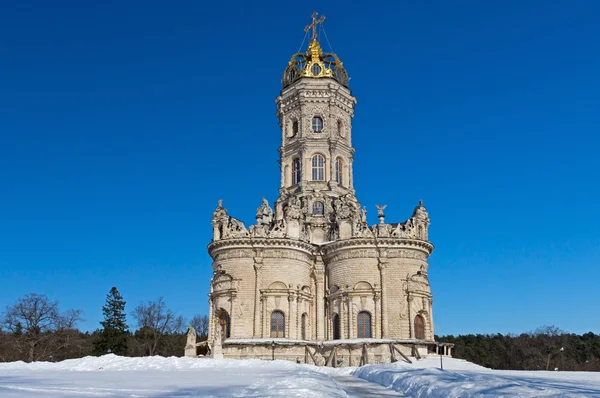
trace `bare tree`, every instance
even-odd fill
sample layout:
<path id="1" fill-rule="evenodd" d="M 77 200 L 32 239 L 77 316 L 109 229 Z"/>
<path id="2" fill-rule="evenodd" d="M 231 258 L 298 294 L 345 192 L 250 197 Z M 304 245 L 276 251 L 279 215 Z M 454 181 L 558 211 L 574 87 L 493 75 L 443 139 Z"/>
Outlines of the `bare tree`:
<path id="1" fill-rule="evenodd" d="M 160 297 L 156 300 L 140 304 L 134 309 L 133 316 L 136 319 L 139 329 L 135 334 L 136 338 L 147 348 L 147 351 L 150 356 L 155 355 L 157 349 L 164 336 L 168 334 L 180 333 L 184 323 L 183 317 L 175 314 L 172 310 L 168 308 L 162 297 Z"/>
<path id="2" fill-rule="evenodd" d="M 196 330 L 199 341 L 206 340 L 208 336 L 209 318 L 207 315 L 203 315 L 197 314 L 189 322 L 192 327 Z"/>
<path id="3" fill-rule="evenodd" d="M 13 306 L 7 306 L 2 318 L 2 322 L 5 327 L 15 338 L 14 343 L 17 350 L 22 353 L 26 353 L 27 360 L 31 362 L 42 358 L 46 358 L 50 353 L 52 349 L 59 349 L 69 342 L 68 338 L 65 342 L 59 334 L 74 328 L 77 322 L 81 320 L 81 310 L 70 310 L 61 315 L 59 311 L 58 302 L 50 300 L 47 295 L 32 293 L 20 298 Z"/>

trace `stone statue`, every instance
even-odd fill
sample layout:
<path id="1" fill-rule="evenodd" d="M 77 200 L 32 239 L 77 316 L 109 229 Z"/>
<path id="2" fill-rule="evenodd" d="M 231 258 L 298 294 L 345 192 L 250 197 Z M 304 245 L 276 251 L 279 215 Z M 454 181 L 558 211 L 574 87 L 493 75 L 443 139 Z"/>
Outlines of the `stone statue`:
<path id="1" fill-rule="evenodd" d="M 380 221 L 380 224 L 384 224 L 385 223 L 385 219 L 384 210 L 387 206 L 388 205 L 376 205 L 376 206 L 378 210 L 378 217 Z"/>
<path id="2" fill-rule="evenodd" d="M 362 223 L 366 223 L 367 222 L 367 218 L 366 218 L 367 213 L 366 206 L 362 208 L 360 214 L 361 212 L 361 221 Z"/>
<path id="3" fill-rule="evenodd" d="M 256 218 L 258 225 L 270 225 L 273 219 L 273 210 L 269 205 L 267 200 L 263 196 L 261 206 L 257 209 Z"/>
<path id="4" fill-rule="evenodd" d="M 220 218 L 224 216 L 227 216 L 227 212 L 223 205 L 222 206 L 223 200 L 221 199 L 218 200 L 218 205 L 213 214 L 213 220 Z"/>
<path id="5" fill-rule="evenodd" d="M 197 335 L 196 330 L 191 325 L 188 325 L 187 340 L 187 345 L 190 346 L 194 346 L 196 345 L 196 341 Z"/>

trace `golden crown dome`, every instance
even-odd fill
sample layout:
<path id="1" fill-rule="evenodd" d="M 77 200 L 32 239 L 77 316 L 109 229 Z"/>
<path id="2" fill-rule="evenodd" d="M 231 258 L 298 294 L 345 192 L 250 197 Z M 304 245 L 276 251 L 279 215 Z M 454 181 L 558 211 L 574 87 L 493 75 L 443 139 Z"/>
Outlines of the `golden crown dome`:
<path id="1" fill-rule="evenodd" d="M 346 71 L 337 55 L 333 53 L 324 53 L 317 39 L 317 24 L 322 24 L 325 18 L 323 15 L 317 20 L 317 15 L 316 11 L 312 16 L 313 22 L 304 29 L 306 33 L 311 29 L 313 30 L 311 42 L 306 53 L 297 53 L 292 56 L 287 67 L 284 72 L 283 79 L 283 88 L 303 77 L 318 78 L 332 78 L 347 87 L 349 79 Z"/>

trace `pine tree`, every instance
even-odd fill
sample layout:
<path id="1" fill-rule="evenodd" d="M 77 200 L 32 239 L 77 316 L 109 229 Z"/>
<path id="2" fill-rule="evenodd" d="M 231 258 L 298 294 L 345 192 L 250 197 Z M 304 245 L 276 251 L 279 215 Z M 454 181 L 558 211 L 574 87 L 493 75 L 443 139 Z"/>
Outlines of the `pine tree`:
<path id="1" fill-rule="evenodd" d="M 106 302 L 102 309 L 104 317 L 104 321 L 100 322 L 103 328 L 98 339 L 95 343 L 95 348 L 96 354 L 101 355 L 105 354 L 109 351 L 118 355 L 126 355 L 127 351 L 127 337 L 129 333 L 126 321 L 125 308 L 126 303 L 116 287 L 112 287 L 106 298 Z"/>

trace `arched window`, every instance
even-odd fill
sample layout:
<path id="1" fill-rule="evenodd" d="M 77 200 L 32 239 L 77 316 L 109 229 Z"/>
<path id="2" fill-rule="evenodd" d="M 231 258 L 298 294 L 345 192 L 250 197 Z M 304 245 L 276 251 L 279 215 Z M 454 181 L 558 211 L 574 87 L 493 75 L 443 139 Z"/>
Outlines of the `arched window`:
<path id="1" fill-rule="evenodd" d="M 321 117 L 317 116 L 314 116 L 312 120 L 312 129 L 314 133 L 321 133 L 323 129 L 323 120 Z"/>
<path id="2" fill-rule="evenodd" d="M 295 137 L 297 135 L 299 126 L 298 125 L 298 121 L 296 120 L 294 120 L 292 124 L 292 137 Z"/>
<path id="3" fill-rule="evenodd" d="M 231 328 L 231 322 L 230 317 L 227 311 L 221 309 L 218 319 L 218 322 L 221 328 L 221 335 L 223 339 L 228 338 L 230 338 Z"/>
<path id="4" fill-rule="evenodd" d="M 336 160 L 335 169 L 335 179 L 338 184 L 343 185 L 343 162 L 341 158 L 337 158 Z"/>
<path id="5" fill-rule="evenodd" d="M 323 156 L 318 154 L 312 157 L 312 180 L 315 181 L 324 181 L 325 179 L 325 160 Z"/>
<path id="6" fill-rule="evenodd" d="M 333 334 L 333 340 L 337 340 L 341 338 L 340 335 L 340 325 L 339 318 L 338 314 L 334 314 L 332 318 Z"/>
<path id="7" fill-rule="evenodd" d="M 371 329 L 371 317 L 370 313 L 365 311 L 360 311 L 357 316 L 357 338 L 372 338 Z"/>
<path id="8" fill-rule="evenodd" d="M 322 69 L 319 64 L 313 64 L 311 68 L 311 72 L 313 75 L 314 76 L 318 76 L 321 72 Z"/>
<path id="9" fill-rule="evenodd" d="M 415 318 L 414 322 L 415 338 L 418 339 L 425 339 L 425 323 L 424 318 L 420 315 L 416 315 Z"/>
<path id="10" fill-rule="evenodd" d="M 282 311 L 273 311 L 271 315 L 271 336 L 276 338 L 281 337 L 281 338 L 285 337 L 285 317 Z"/>
<path id="11" fill-rule="evenodd" d="M 298 184 L 301 180 L 301 162 L 299 158 L 297 158 L 292 161 L 292 185 L 294 185 Z"/>
<path id="12" fill-rule="evenodd" d="M 312 214 L 315 215 L 324 215 L 324 206 L 323 202 L 318 201 L 314 201 L 316 202 L 313 202 Z"/>
<path id="13" fill-rule="evenodd" d="M 302 340 L 306 340 L 307 338 L 307 315 L 308 314 L 304 313 L 301 318 L 301 338 Z"/>

